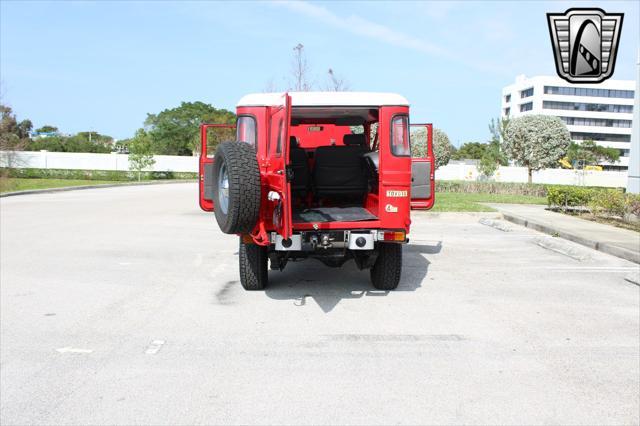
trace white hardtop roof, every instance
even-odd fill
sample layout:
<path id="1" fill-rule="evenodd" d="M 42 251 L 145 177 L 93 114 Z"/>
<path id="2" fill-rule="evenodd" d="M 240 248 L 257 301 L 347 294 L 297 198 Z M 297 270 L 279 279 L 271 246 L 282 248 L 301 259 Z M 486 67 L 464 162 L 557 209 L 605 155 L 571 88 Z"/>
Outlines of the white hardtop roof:
<path id="1" fill-rule="evenodd" d="M 408 100 L 403 96 L 393 93 L 361 92 L 287 92 L 291 97 L 293 107 L 303 106 L 308 107 L 321 106 L 319 107 L 336 106 L 409 106 Z M 268 106 L 280 104 L 283 93 L 257 93 L 245 95 L 238 101 L 237 106 Z"/>

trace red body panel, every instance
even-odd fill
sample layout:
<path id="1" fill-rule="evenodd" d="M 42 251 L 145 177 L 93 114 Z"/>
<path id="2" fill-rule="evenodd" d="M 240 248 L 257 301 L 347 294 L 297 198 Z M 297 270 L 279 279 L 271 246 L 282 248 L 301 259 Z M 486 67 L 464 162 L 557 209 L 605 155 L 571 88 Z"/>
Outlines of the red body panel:
<path id="1" fill-rule="evenodd" d="M 378 216 L 382 228 L 389 229 L 403 229 L 408 234 L 410 230 L 410 204 L 411 170 L 411 156 L 394 156 L 391 151 L 391 119 L 396 116 L 408 116 L 409 110 L 408 106 L 380 107 L 378 133 L 379 157 L 379 203 Z"/>
<path id="2" fill-rule="evenodd" d="M 261 174 L 265 179 L 267 195 L 271 192 L 278 193 L 279 200 L 267 200 L 267 205 L 263 205 L 271 214 L 270 228 L 276 231 L 284 238 L 289 238 L 292 232 L 291 213 L 291 203 L 290 184 L 287 179 L 286 166 L 289 162 L 289 131 L 291 107 L 291 97 L 285 93 L 282 98 L 282 104 L 275 106 L 269 107 L 269 133 L 266 145 L 267 154 Z"/>
<path id="3" fill-rule="evenodd" d="M 413 124 L 412 122 L 411 127 L 420 127 L 424 126 L 426 128 L 427 136 L 427 144 L 428 148 L 426 157 L 422 158 L 413 158 L 412 162 L 430 162 L 430 174 L 429 178 L 431 190 L 430 193 L 431 197 L 425 199 L 412 197 L 411 202 L 411 209 L 420 209 L 427 210 L 432 208 L 435 202 L 435 157 L 433 151 L 433 126 L 431 123 L 423 124 Z"/>
<path id="4" fill-rule="evenodd" d="M 347 126 L 336 126 L 332 124 L 318 124 L 316 125 L 302 124 L 295 126 L 291 126 L 290 130 L 290 134 L 296 137 L 301 148 L 310 149 L 314 149 L 318 147 L 327 145 L 327 141 L 331 141 L 336 145 L 343 145 L 343 138 L 345 134 L 350 134 L 352 130 Z"/>

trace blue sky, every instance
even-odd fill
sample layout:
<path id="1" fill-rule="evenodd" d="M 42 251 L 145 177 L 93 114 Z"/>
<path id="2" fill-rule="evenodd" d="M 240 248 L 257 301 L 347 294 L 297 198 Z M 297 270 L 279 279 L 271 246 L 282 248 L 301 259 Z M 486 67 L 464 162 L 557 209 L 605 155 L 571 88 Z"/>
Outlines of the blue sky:
<path id="1" fill-rule="evenodd" d="M 30 118 L 36 126 L 52 123 L 68 134 L 92 129 L 119 138 L 132 136 L 148 114 L 179 105 L 181 101 L 202 101 L 233 110 L 237 100 L 246 93 L 265 90 L 271 82 L 286 90 L 294 45 L 303 43 L 314 83 L 321 88 L 325 85 L 328 67 L 347 80 L 352 90 L 400 92 L 411 101 L 413 121 L 430 121 L 447 132 L 454 144 L 488 138 L 487 122 L 500 113 L 500 89 L 514 80 L 517 74 L 555 74 L 545 12 L 562 12 L 571 6 L 599 6 L 610 12 L 625 12 L 624 24 L 614 79 L 633 79 L 640 35 L 638 2 L 319 2 L 296 3 L 276 2 L 70 2 L 0 1 L 0 75 L 2 102 L 12 106 L 19 119 Z"/>

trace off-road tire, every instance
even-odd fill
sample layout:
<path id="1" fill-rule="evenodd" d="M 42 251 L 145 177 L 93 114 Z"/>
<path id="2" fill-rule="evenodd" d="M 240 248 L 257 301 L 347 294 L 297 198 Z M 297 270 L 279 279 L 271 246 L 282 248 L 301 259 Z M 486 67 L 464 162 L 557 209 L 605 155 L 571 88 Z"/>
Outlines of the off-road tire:
<path id="1" fill-rule="evenodd" d="M 259 217 L 261 195 L 260 174 L 255 149 L 247 143 L 239 142 L 222 142 L 217 148 L 214 160 L 213 171 L 213 198 L 216 221 L 223 232 L 229 234 L 251 233 Z M 223 163 L 226 163 L 229 189 L 227 214 L 215 205 L 219 199 L 219 174 Z"/>
<path id="2" fill-rule="evenodd" d="M 239 251 L 239 262 L 240 280 L 242 287 L 246 290 L 260 290 L 264 289 L 268 282 L 267 256 L 267 247 L 254 244 L 245 244 L 240 236 Z"/>
<path id="3" fill-rule="evenodd" d="M 378 243 L 378 256 L 373 266 L 370 271 L 371 280 L 374 287 L 380 290 L 392 290 L 396 289 L 400 281 L 402 265 L 402 244 L 392 243 Z"/>

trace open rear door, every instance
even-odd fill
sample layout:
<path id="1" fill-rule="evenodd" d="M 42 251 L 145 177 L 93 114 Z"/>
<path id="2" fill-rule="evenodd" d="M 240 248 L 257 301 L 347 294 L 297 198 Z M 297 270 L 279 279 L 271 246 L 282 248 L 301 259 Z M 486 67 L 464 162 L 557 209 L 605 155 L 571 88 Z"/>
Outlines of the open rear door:
<path id="1" fill-rule="evenodd" d="M 289 238 L 292 234 L 290 183 L 290 173 L 288 173 L 289 155 L 289 132 L 291 108 L 291 97 L 285 92 L 280 99 L 278 104 L 269 108 L 269 134 L 267 146 L 268 157 L 265 174 L 269 191 L 267 198 L 272 215 L 274 227 L 282 238 Z"/>
<path id="2" fill-rule="evenodd" d="M 412 124 L 410 126 L 410 132 L 411 144 L 414 146 L 420 143 L 426 143 L 427 148 L 426 152 L 426 156 L 412 157 L 412 163 L 411 209 L 423 209 L 427 210 L 433 207 L 435 200 L 435 158 L 433 152 L 433 128 L 432 124 Z"/>
<path id="3" fill-rule="evenodd" d="M 201 124 L 200 129 L 201 144 L 199 162 L 199 204 L 202 210 L 210 212 L 214 210 L 213 197 L 213 168 L 214 156 L 218 143 L 223 141 L 235 139 L 235 124 Z"/>

